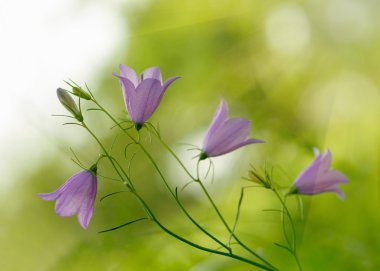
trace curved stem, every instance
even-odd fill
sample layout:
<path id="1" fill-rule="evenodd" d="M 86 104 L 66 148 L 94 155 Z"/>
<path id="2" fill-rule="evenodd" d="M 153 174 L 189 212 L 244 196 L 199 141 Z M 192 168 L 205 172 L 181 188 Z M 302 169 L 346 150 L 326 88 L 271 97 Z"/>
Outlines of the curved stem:
<path id="1" fill-rule="evenodd" d="M 142 150 L 147 156 L 160 176 L 165 185 L 170 192 L 170 193 L 174 198 L 177 203 L 181 209 L 191 222 L 199 229 L 208 236 L 226 249 L 231 253 L 232 252 L 231 248 L 227 246 L 206 230 L 200 225 L 196 222 L 184 207 L 180 201 L 179 200 L 177 196 L 172 190 L 169 185 L 154 159 L 141 143 L 138 143 L 138 144 Z"/>
<path id="2" fill-rule="evenodd" d="M 116 167 L 113 160 L 108 152 L 104 146 L 100 141 L 97 136 L 93 133 L 91 129 L 89 129 L 87 125 L 83 122 L 82 123 L 82 127 L 84 127 L 96 141 L 101 148 L 105 155 L 108 159 L 112 165 L 115 169 L 115 170 L 119 176 L 120 176 L 123 181 L 124 179 L 122 175 Z M 133 184 L 131 183 L 129 179 L 128 178 L 128 182 L 126 182 L 124 181 L 125 184 L 129 184 L 133 189 Z"/>
<path id="3" fill-rule="evenodd" d="M 197 173 L 196 172 L 197 176 L 196 178 L 193 177 L 173 150 L 166 144 L 158 134 L 156 130 L 155 133 L 154 133 L 159 140 L 163 145 L 172 155 L 177 161 L 185 171 L 191 179 L 200 184 L 201 187 L 206 196 L 216 212 L 222 222 L 230 234 L 229 244 L 230 244 L 231 240 L 231 237 L 233 237 L 239 245 L 256 257 L 265 263 L 273 268 L 274 268 L 272 264 L 256 253 L 247 246 L 235 235 L 233 230 L 231 230 L 231 229 L 222 215 L 205 187 L 201 181 L 200 182 L 199 165 L 200 161 L 198 160 L 196 169 Z M 227 247 L 231 249 L 230 246 Z M 225 244 L 224 247 L 226 247 Z"/>
<path id="4" fill-rule="evenodd" d="M 178 235 L 167 228 L 162 224 L 159 221 L 154 215 L 151 211 L 149 207 L 141 197 L 135 192 L 134 193 L 135 195 L 144 206 L 150 213 L 150 215 L 153 221 L 165 232 L 175 238 L 191 246 L 200 250 L 212 253 L 221 255 L 235 259 L 249 264 L 260 268 L 264 270 L 269 270 L 273 271 L 277 269 L 275 269 L 250 260 L 232 253 L 228 253 L 216 250 L 201 246 L 186 239 Z"/>
<path id="5" fill-rule="evenodd" d="M 203 191 L 206 196 L 220 219 L 230 234 L 236 241 L 239 245 L 266 264 L 271 267 L 274 268 L 274 266 L 265 259 L 251 249 L 242 242 L 231 229 L 230 227 L 219 210 L 206 188 L 200 179 L 198 178 L 196 181 L 201 187 Z M 199 165 L 199 161 L 197 166 L 198 167 Z"/>
<path id="6" fill-rule="evenodd" d="M 165 141 L 161 140 L 163 139 L 155 133 L 154 133 L 158 139 L 161 143 L 166 149 L 174 158 L 179 164 L 186 173 L 191 179 L 195 181 L 196 179 L 188 170 L 186 167 L 174 151 L 167 145 Z"/>
<path id="7" fill-rule="evenodd" d="M 165 185 L 181 209 L 191 222 L 199 229 L 213 240 L 226 249 L 231 253 L 232 252 L 231 248 L 227 246 L 222 242 L 197 223 L 189 213 L 184 207 L 172 190 L 159 168 L 157 164 L 153 158 L 150 154 L 141 143 L 140 141 L 134 139 L 116 120 L 111 114 L 94 99 L 95 104 L 114 122 L 122 131 L 126 133 L 131 140 L 141 148 L 148 158 L 152 163 L 156 170 L 159 174 Z M 192 179 L 194 179 L 182 163 L 181 164 L 182 166 Z M 169 152 L 176 157 L 177 161 L 180 161 L 173 151 Z M 165 143 L 164 145 L 170 149 Z"/>
<path id="8" fill-rule="evenodd" d="M 232 254 L 231 248 L 227 246 L 220 241 L 215 237 L 208 232 L 196 222 L 190 215 L 178 199 L 174 193 L 171 189 L 159 168 L 152 157 L 149 153 L 140 142 L 135 140 L 116 120 L 112 115 L 93 98 L 94 103 L 112 120 L 115 124 L 133 140 L 135 144 L 139 145 L 139 146 L 153 164 L 170 193 L 175 199 L 181 209 L 185 214 L 194 224 L 197 227 L 208 236 L 215 241 L 221 245 L 229 251 L 229 253 L 226 253 L 218 251 L 212 252 L 216 254 L 227 255 L 231 255 L 232 258 L 239 259 L 241 260 L 242 257 Z M 178 157 L 162 139 L 155 133 L 160 140 L 160 141 L 169 151 L 189 176 L 193 180 L 201 184 L 202 189 L 205 193 L 211 203 L 218 214 L 223 223 L 234 238 L 240 246 L 241 246 L 256 257 L 269 266 L 270 267 L 262 266 L 263 269 L 270 270 L 278 270 L 266 260 L 246 246 L 245 244 L 240 241 L 234 233 L 232 233 L 230 228 L 219 211 L 206 189 L 203 185 L 199 179 L 195 179 L 186 168 Z M 244 262 L 252 262 L 252 261 L 245 259 Z M 162 228 L 165 232 L 170 233 L 163 228 Z M 256 262 L 252 265 L 258 266 Z M 178 238 L 174 235 L 173 236 L 180 240 L 181 237 Z M 209 252 L 209 249 L 205 250 Z"/>

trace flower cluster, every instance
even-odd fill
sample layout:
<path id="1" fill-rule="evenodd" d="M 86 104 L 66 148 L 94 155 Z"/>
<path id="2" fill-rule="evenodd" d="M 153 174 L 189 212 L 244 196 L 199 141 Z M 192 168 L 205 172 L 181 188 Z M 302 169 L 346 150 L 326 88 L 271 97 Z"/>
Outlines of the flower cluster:
<path id="1" fill-rule="evenodd" d="M 230 227 L 213 201 L 202 182 L 199 173 L 199 164 L 204 160 L 223 155 L 247 145 L 265 142 L 260 139 L 250 138 L 251 122 L 244 118 L 229 118 L 229 112 L 227 102 L 222 98 L 203 140 L 203 145 L 200 149 L 199 158 L 197 165 L 197 176 L 193 176 L 170 147 L 163 140 L 157 129 L 152 124 L 147 122 L 159 105 L 166 90 L 179 76 L 172 77 L 163 82 L 161 72 L 158 67 L 150 67 L 138 76 L 132 68 L 120 64 L 120 74 L 114 74 L 118 79 L 121 86 L 127 113 L 133 125 L 126 128 L 101 106 L 89 89 L 85 90 L 75 83 L 68 83 L 72 90 L 68 91 L 58 87 L 57 95 L 60 102 L 71 113 L 70 117 L 78 120 L 76 124 L 86 129 L 98 144 L 102 151 L 96 163 L 71 177 L 53 193 L 38 194 L 42 199 L 50 201 L 55 200 L 55 212 L 60 216 L 70 216 L 77 214 L 79 223 L 84 229 L 88 228 L 94 209 L 94 204 L 97 192 L 97 170 L 99 161 L 103 158 L 107 158 L 118 176 L 130 193 L 134 194 L 148 216 L 127 223 L 123 226 L 145 219 L 151 220 L 167 233 L 181 241 L 199 249 L 237 259 L 266 270 L 278 270 L 265 259 L 248 248 L 236 235 L 234 231 L 238 220 L 245 186 L 242 190 L 234 226 Z M 82 114 L 80 100 L 91 102 L 97 106 L 97 110 L 103 111 L 128 137 L 131 141 L 125 149 L 131 144 L 135 144 L 141 148 L 158 172 L 166 187 L 186 216 L 197 228 L 227 251 L 223 252 L 198 245 L 172 232 L 160 223 L 149 206 L 135 188 L 131 176 L 123 170 L 122 164 L 109 154 L 106 148 L 87 125 Z M 139 134 L 143 127 L 150 129 L 168 151 L 182 167 L 192 181 L 199 184 L 227 230 L 230 237 L 227 245 L 209 232 L 194 220 L 179 200 L 177 188 L 172 190 L 152 156 L 142 144 Z M 286 205 L 285 198 L 293 194 L 306 195 L 313 195 L 328 192 L 334 192 L 343 200 L 344 195 L 339 185 L 348 182 L 348 178 L 338 171 L 330 169 L 332 157 L 330 150 L 325 150 L 321 156 L 315 148 L 316 159 L 302 171 L 283 196 L 279 191 L 278 186 L 267 173 L 263 177 L 254 170 L 250 171 L 250 180 L 263 187 L 272 190 L 279 199 L 287 218 L 291 221 L 291 215 Z M 231 239 L 254 256 L 257 261 L 253 261 L 234 254 L 230 245 Z M 283 221 L 284 233 L 287 246 L 279 245 L 291 253 L 296 259 L 299 265 L 296 250 L 296 241 L 289 238 L 285 223 Z M 134 127 L 136 138 L 128 131 Z M 78 106 L 71 95 L 75 96 L 79 99 Z M 293 236 L 296 236 L 292 225 Z"/>

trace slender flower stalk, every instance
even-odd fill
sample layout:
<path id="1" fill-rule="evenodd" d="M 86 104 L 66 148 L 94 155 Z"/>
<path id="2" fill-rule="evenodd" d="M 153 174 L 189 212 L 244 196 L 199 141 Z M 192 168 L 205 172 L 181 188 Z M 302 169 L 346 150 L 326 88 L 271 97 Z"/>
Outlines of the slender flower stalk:
<path id="1" fill-rule="evenodd" d="M 297 194 L 311 195 L 318 194 L 326 192 L 333 192 L 337 194 L 339 198 L 344 199 L 343 191 L 339 189 L 338 185 L 349 182 L 348 181 L 347 177 L 343 175 L 343 174 L 336 170 L 331 170 L 330 168 L 332 157 L 331 153 L 327 148 L 321 156 L 318 150 L 314 149 L 316 157 L 314 161 L 307 167 L 302 171 L 296 179 L 291 189 L 289 194 Z"/>
<path id="2" fill-rule="evenodd" d="M 153 67 L 146 69 L 139 77 L 134 70 L 127 66 L 120 64 L 120 74 L 113 74 L 118 77 L 122 88 L 126 107 L 131 119 L 135 124 L 137 129 L 139 130 L 147 119 L 152 115 L 158 106 L 166 90 L 175 80 L 179 78 L 178 76 L 169 78 L 168 80 L 163 83 L 161 73 L 159 67 Z"/>
<path id="3" fill-rule="evenodd" d="M 231 248 L 222 243 L 212 235 L 208 232 L 195 221 L 187 211 L 179 200 L 178 196 L 173 192 L 162 173 L 154 159 L 142 144 L 131 136 L 126 129 L 123 128 L 109 112 L 96 101 L 94 97 L 93 98 L 94 101 L 105 114 L 123 131 L 124 131 L 133 142 L 140 147 L 142 151 L 146 154 L 149 160 L 150 160 L 160 176 L 170 193 L 175 199 L 177 203 L 184 213 L 190 220 L 195 225 L 203 232 L 207 235 L 212 239 L 217 242 L 224 247 L 229 251 L 230 255 L 233 255 Z M 270 270 L 277 270 L 273 265 L 256 253 L 247 246 L 233 233 L 213 201 L 207 190 L 199 180 L 199 175 L 196 179 L 191 175 L 179 158 L 170 148 L 159 136 L 156 129 L 153 134 L 157 136 L 163 144 L 180 164 L 193 181 L 200 182 L 202 188 L 212 204 L 214 209 L 216 210 L 219 216 L 222 220 L 224 225 L 226 226 L 228 230 L 239 245 L 249 252 L 268 266 L 263 269 Z"/>
<path id="4" fill-rule="evenodd" d="M 49 201 L 56 200 L 55 211 L 58 215 L 65 217 L 74 215 L 76 212 L 78 215 L 78 220 L 81 226 L 85 229 L 87 229 L 94 210 L 94 203 L 97 191 L 97 179 L 96 175 L 97 169 L 97 165 L 95 164 L 88 170 L 84 170 L 72 176 L 61 186 L 55 191 L 51 193 L 39 194 L 37 195 L 42 198 Z"/>
<path id="5" fill-rule="evenodd" d="M 249 177 L 244 179 L 258 184 L 259 185 L 243 187 L 242 189 L 241 198 L 242 201 L 243 193 L 244 189 L 247 188 L 261 187 L 272 191 L 280 202 L 281 206 L 281 210 L 274 209 L 270 209 L 266 211 L 273 211 L 280 212 L 281 214 L 282 229 L 286 245 L 274 243 L 279 247 L 289 252 L 294 258 L 296 262 L 298 269 L 302 271 L 302 267 L 298 256 L 297 245 L 297 238 L 295 224 L 293 220 L 292 215 L 286 203 L 287 195 L 283 195 L 279 190 L 279 186 L 273 181 L 270 173 L 265 170 L 263 175 L 258 172 L 253 166 L 249 173 Z M 238 218 L 241 202 L 239 202 L 238 209 L 237 218 Z M 288 232 L 290 227 L 290 233 Z"/>
<path id="6" fill-rule="evenodd" d="M 204 139 L 202 150 L 200 157 L 201 160 L 211 157 L 222 155 L 235 150 L 245 145 L 264 142 L 263 140 L 255 139 L 248 139 L 248 137 L 251 127 L 250 121 L 243 118 L 236 118 L 228 119 L 228 106 L 225 100 L 221 99 L 219 106 L 216 111 L 211 124 Z"/>
<path id="7" fill-rule="evenodd" d="M 146 69 L 139 77 L 132 68 L 120 64 L 120 74 L 113 74 L 118 78 L 122 88 L 125 105 L 131 120 L 126 128 L 123 121 L 119 122 L 99 103 L 86 85 L 87 92 L 75 83 L 68 83 L 72 88 L 72 92 L 61 89 L 56 90 L 58 97 L 63 106 L 74 116 L 64 116 L 77 119 L 78 123 L 71 122 L 65 123 L 80 126 L 88 132 L 100 147 L 101 153 L 97 161 L 90 169 L 81 171 L 70 178 L 60 187 L 52 193 L 41 194 L 37 195 L 46 200 L 56 200 L 55 211 L 60 216 L 69 216 L 77 214 L 79 223 L 83 228 L 87 229 L 94 210 L 94 203 L 97 191 L 97 165 L 102 158 L 106 158 L 122 183 L 135 198 L 145 212 L 144 216 L 127 222 L 120 225 L 100 232 L 109 232 L 144 220 L 148 220 L 154 223 L 163 231 L 178 240 L 197 249 L 235 259 L 264 270 L 279 270 L 269 262 L 241 241 L 235 233 L 244 196 L 244 189 L 251 187 L 263 187 L 273 191 L 281 204 L 282 210 L 272 210 L 281 212 L 282 226 L 286 244 L 274 244 L 290 252 L 296 260 L 299 270 L 302 270 L 297 251 L 296 228 L 286 201 L 288 195 L 295 194 L 312 195 L 327 192 L 336 192 L 341 199 L 344 195 L 337 185 L 349 181 L 342 173 L 330 169 L 331 159 L 331 154 L 327 149 L 321 156 L 317 151 L 315 160 L 306 168 L 299 175 L 291 188 L 284 191 L 280 186 L 271 180 L 271 175 L 266 171 L 263 177 L 253 169 L 248 179 L 257 185 L 242 187 L 234 223 L 231 228 L 218 208 L 203 182 L 207 177 L 208 171 L 204 178 L 200 177 L 199 167 L 202 160 L 226 154 L 246 145 L 265 142 L 258 139 L 249 138 L 251 124 L 249 120 L 242 118 L 228 118 L 228 106 L 225 100 L 221 100 L 205 136 L 194 176 L 188 169 L 177 155 L 161 137 L 159 130 L 147 121 L 156 110 L 166 90 L 178 77 L 172 77 L 163 83 L 161 72 L 157 66 Z M 158 219 L 149 205 L 135 187 L 131 178 L 129 167 L 126 172 L 121 162 L 116 159 L 84 121 L 81 108 L 81 101 L 86 100 L 94 103 L 98 107 L 87 109 L 91 111 L 103 111 L 131 140 L 126 146 L 124 152 L 125 156 L 130 145 L 137 145 L 151 163 L 178 206 L 186 216 L 204 235 L 217 243 L 220 247 L 216 249 L 193 242 L 171 230 Z M 229 234 L 227 243 L 223 242 L 208 231 L 194 219 L 181 202 L 178 187 L 172 188 L 155 158 L 146 146 L 144 139 L 139 131 L 142 127 L 152 128 L 154 134 L 187 174 L 191 181 L 199 184 L 204 194 Z M 251 253 L 250 258 L 239 256 L 231 246 L 233 240 L 237 247 Z M 71 95 L 79 96 L 78 107 Z M 136 129 L 135 133 L 128 132 L 134 125 Z M 110 196 L 120 192 L 114 192 L 104 197 Z"/>
<path id="8" fill-rule="evenodd" d="M 123 181 L 126 186 L 135 196 L 143 208 L 146 212 L 150 220 L 154 222 L 160 228 L 166 233 L 178 240 L 200 250 L 224 256 L 238 260 L 259 268 L 265 270 L 274 271 L 278 270 L 270 266 L 264 265 L 259 263 L 240 256 L 235 254 L 230 251 L 228 253 L 213 249 L 208 248 L 197 244 L 175 233 L 170 230 L 159 221 L 151 209 L 148 205 L 138 193 L 134 187 L 132 181 L 122 168 L 108 152 L 100 140 L 88 127 L 84 122 L 80 125 L 85 128 L 91 135 L 95 140 L 104 152 L 105 157 L 107 157 L 111 163 L 112 166 L 116 172 Z M 139 219 L 134 221 L 140 221 L 144 219 Z M 109 113 L 107 115 L 111 116 Z"/>

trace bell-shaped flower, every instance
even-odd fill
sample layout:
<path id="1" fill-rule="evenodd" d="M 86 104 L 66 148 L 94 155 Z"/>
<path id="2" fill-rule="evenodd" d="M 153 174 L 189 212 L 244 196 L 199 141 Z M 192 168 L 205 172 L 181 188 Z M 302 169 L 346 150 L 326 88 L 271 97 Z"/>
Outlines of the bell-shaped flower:
<path id="1" fill-rule="evenodd" d="M 327 148 L 321 156 L 318 150 L 314 149 L 316 157 L 314 161 L 307 167 L 302 171 L 296 179 L 290 192 L 290 194 L 298 193 L 299 194 L 311 195 L 318 194 L 326 192 L 333 192 L 337 194 L 341 199 L 344 199 L 344 193 L 339 189 L 338 185 L 349 182 L 348 181 L 347 177 L 343 175 L 343 174 L 336 170 L 331 170 L 330 168 L 332 157 L 331 153 Z"/>
<path id="2" fill-rule="evenodd" d="M 222 98 L 220 104 L 215 114 L 211 124 L 204 139 L 200 160 L 206 159 L 208 157 L 215 157 L 230 152 L 248 144 L 261 143 L 265 141 L 257 139 L 250 139 L 248 138 L 251 127 L 250 121 L 243 118 L 236 118 L 228 119 L 228 107 L 225 100 Z"/>
<path id="3" fill-rule="evenodd" d="M 94 210 L 94 202 L 96 197 L 97 189 L 96 164 L 88 170 L 84 170 L 72 176 L 61 186 L 55 191 L 51 193 L 41 194 L 37 195 L 42 198 L 49 201 L 56 200 L 55 207 L 55 212 L 60 216 L 64 217 L 71 216 L 77 213 L 78 215 L 78 220 L 81 226 L 85 229 L 87 229 Z"/>
<path id="4" fill-rule="evenodd" d="M 146 69 L 139 77 L 134 70 L 127 66 L 120 64 L 119 68 L 120 70 L 120 75 L 114 74 L 118 78 L 122 88 L 126 108 L 131 119 L 136 125 L 136 129 L 140 129 L 142 125 L 154 112 L 158 106 L 166 90 L 172 82 L 179 78 L 178 76 L 170 78 L 163 83 L 161 73 L 159 67 L 153 67 Z"/>

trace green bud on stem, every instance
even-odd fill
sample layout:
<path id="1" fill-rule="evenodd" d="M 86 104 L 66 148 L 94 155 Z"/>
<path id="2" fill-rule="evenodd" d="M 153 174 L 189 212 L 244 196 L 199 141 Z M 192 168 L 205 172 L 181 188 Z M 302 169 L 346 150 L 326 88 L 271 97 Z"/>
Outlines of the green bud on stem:
<path id="1" fill-rule="evenodd" d="M 58 88 L 57 90 L 57 94 L 58 98 L 61 103 L 77 120 L 81 122 L 83 121 L 83 117 L 74 100 L 67 91 L 61 88 Z"/>
<path id="2" fill-rule="evenodd" d="M 85 91 L 82 88 L 74 86 L 73 85 L 72 90 L 73 95 L 77 96 L 86 100 L 91 100 L 91 96 Z"/>

